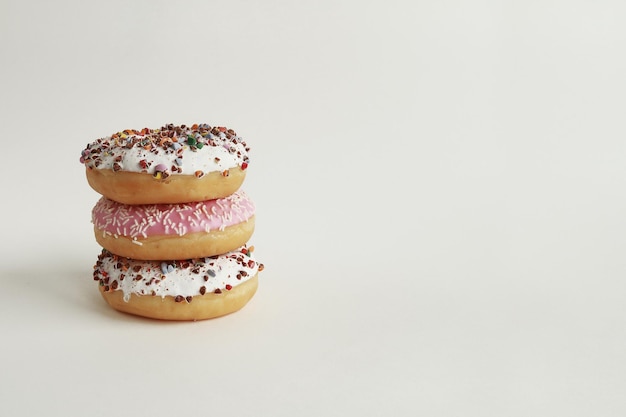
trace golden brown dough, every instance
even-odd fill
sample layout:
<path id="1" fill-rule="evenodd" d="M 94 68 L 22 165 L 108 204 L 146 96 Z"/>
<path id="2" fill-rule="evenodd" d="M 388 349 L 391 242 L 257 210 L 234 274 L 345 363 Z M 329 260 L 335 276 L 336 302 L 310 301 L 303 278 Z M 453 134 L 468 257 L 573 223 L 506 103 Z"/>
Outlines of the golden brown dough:
<path id="1" fill-rule="evenodd" d="M 256 292 L 258 285 L 258 274 L 245 282 L 234 287 L 229 291 L 225 291 L 219 294 L 211 293 L 194 296 L 189 303 L 187 300 L 177 301 L 171 296 L 164 297 L 147 295 L 139 296 L 131 293 L 129 301 L 124 301 L 123 291 L 106 291 L 104 286 L 100 286 L 100 291 L 103 297 L 112 308 L 122 312 L 154 319 L 184 321 L 203 320 L 222 316 L 237 311 L 247 304 Z"/>
<path id="2" fill-rule="evenodd" d="M 231 168 L 226 172 L 210 172 L 199 178 L 192 175 L 171 175 L 164 179 L 156 179 L 152 174 L 135 172 L 120 171 L 116 172 L 108 169 L 95 169 L 87 167 L 86 172 L 87 182 L 95 191 L 112 200 L 125 204 L 165 204 L 184 203 L 222 198 L 230 195 L 239 189 L 245 178 L 246 171 L 238 167 Z"/>

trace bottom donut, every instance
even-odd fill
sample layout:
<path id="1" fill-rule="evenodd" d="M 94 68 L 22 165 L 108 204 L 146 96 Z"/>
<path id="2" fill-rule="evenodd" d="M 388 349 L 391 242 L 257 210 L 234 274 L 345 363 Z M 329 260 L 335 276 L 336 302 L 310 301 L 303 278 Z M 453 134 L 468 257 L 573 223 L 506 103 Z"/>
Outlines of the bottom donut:
<path id="1" fill-rule="evenodd" d="M 254 295 L 258 286 L 258 272 L 263 270 L 263 264 L 257 263 L 252 255 L 252 247 L 243 246 L 237 250 L 218 256 L 185 260 L 167 261 L 142 261 L 121 257 L 104 250 L 98 257 L 93 276 L 99 283 L 102 296 L 111 307 L 122 312 L 154 319 L 187 321 L 209 319 L 232 313 L 244 307 Z"/>

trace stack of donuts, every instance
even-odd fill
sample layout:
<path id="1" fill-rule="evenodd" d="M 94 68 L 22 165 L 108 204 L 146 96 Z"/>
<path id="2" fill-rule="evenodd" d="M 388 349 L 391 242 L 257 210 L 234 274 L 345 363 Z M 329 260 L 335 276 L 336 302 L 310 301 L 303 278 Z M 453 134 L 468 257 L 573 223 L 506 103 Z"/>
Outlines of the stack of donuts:
<path id="1" fill-rule="evenodd" d="M 167 320 L 202 320 L 229 314 L 242 308 L 256 292 L 259 272 L 264 268 L 253 256 L 253 247 L 248 245 L 255 223 L 255 205 L 240 188 L 245 178 L 249 161 L 249 148 L 244 140 L 231 129 L 200 124 L 174 126 L 169 124 L 158 129 L 126 130 L 95 140 L 82 151 L 80 161 L 85 165 L 88 184 L 102 196 L 92 211 L 95 239 L 103 248 L 94 267 L 93 276 L 105 301 L 116 310 L 145 317 Z"/>

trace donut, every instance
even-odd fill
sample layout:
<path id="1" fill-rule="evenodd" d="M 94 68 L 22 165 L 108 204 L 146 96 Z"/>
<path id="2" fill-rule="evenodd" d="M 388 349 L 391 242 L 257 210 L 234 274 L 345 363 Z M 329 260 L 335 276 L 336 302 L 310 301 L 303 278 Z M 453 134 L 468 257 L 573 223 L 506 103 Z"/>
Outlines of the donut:
<path id="1" fill-rule="evenodd" d="M 231 251 L 246 243 L 253 233 L 255 224 L 255 205 L 241 189 L 224 198 L 190 203 L 130 205 L 120 203 L 101 196 L 92 211 L 95 239 L 102 247 L 117 255 L 141 260 L 184 259 L 211 256 Z"/>
<path id="2" fill-rule="evenodd" d="M 113 308 L 122 312 L 150 318 L 166 320 L 201 320 L 222 316 L 239 310 L 252 298 L 258 288 L 258 272 L 263 270 L 263 264 L 258 263 L 252 255 L 253 247 L 244 246 L 220 256 L 171 261 L 141 261 L 115 255 L 105 249 L 102 250 L 94 267 L 93 278 L 99 282 L 99 290 L 105 301 Z"/>
<path id="3" fill-rule="evenodd" d="M 243 183 L 249 162 L 248 152 L 249 148 L 244 140 L 231 129 L 224 127 L 212 127 L 207 124 L 195 124 L 191 126 L 167 124 L 159 129 L 125 130 L 96 140 L 88 145 L 81 153 L 80 161 L 85 165 L 87 181 L 95 191 L 112 200 L 126 204 L 165 204 L 201 201 L 225 197 L 235 192 Z"/>

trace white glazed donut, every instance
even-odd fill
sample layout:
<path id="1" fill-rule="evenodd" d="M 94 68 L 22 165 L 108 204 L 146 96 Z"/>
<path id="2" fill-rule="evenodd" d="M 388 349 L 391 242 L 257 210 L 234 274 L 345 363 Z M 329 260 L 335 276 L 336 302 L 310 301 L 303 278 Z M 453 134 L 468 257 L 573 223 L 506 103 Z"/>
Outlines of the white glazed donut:
<path id="1" fill-rule="evenodd" d="M 249 148 L 244 140 L 231 129 L 200 124 L 176 126 L 169 124 L 159 129 L 125 130 L 92 142 L 82 151 L 80 160 L 85 165 L 88 182 L 93 189 L 107 198 L 126 204 L 148 204 L 193 202 L 225 197 L 235 192 L 243 183 L 249 162 L 248 152 Z"/>
<path id="2" fill-rule="evenodd" d="M 115 309 L 123 312 L 150 318 L 169 320 L 200 320 L 212 318 L 235 312 L 243 307 L 255 294 L 258 284 L 258 272 L 263 271 L 263 265 L 258 263 L 252 255 L 253 248 L 244 245 L 236 250 L 219 256 L 173 261 L 139 261 L 115 255 L 103 249 L 94 268 L 93 279 L 99 282 L 100 292 L 108 304 Z"/>
<path id="3" fill-rule="evenodd" d="M 140 260 L 185 259 L 218 255 L 235 249 L 246 243 L 253 233 L 255 222 L 255 206 L 243 191 L 239 190 L 228 197 L 217 199 L 190 203 L 172 204 L 132 205 L 122 204 L 103 197 L 97 203 L 92 211 L 92 219 L 96 241 L 104 248 L 117 255 Z"/>

